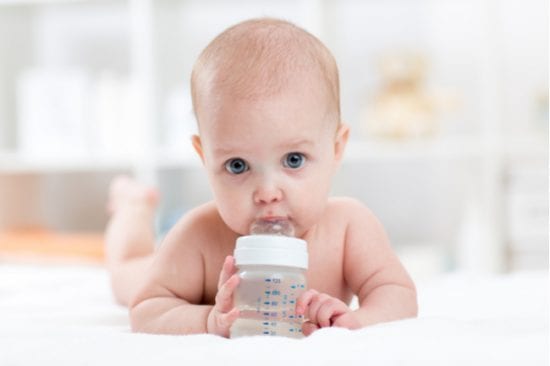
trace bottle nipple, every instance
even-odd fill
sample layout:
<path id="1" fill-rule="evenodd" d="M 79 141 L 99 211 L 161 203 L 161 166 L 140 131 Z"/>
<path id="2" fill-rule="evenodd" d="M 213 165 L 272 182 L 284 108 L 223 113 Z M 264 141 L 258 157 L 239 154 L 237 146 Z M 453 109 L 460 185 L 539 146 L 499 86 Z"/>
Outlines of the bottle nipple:
<path id="1" fill-rule="evenodd" d="M 257 220 L 252 223 L 249 231 L 251 235 L 276 235 L 293 237 L 295 236 L 294 227 L 288 220 L 281 219 L 279 220 Z"/>

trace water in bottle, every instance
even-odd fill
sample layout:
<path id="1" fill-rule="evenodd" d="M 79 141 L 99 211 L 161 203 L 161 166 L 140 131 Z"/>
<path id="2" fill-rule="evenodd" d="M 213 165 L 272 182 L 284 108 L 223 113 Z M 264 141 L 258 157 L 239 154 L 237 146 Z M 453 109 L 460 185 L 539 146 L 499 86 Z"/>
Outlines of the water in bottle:
<path id="1" fill-rule="evenodd" d="M 306 241 L 286 235 L 293 235 L 293 228 L 288 221 L 278 221 L 262 221 L 254 223 L 251 228 L 251 235 L 240 237 L 237 241 L 234 255 L 240 278 L 240 282 L 234 294 L 234 304 L 240 311 L 239 317 L 234 323 L 230 330 L 230 338 L 255 335 L 284 336 L 298 338 L 303 337 L 301 327 L 304 317 L 296 315 L 295 310 L 297 298 L 307 289 L 305 274 L 308 262 Z"/>

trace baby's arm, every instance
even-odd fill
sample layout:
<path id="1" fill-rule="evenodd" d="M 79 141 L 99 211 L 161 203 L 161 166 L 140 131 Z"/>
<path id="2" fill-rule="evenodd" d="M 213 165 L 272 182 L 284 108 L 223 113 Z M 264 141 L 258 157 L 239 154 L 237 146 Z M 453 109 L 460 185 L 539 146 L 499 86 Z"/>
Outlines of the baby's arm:
<path id="1" fill-rule="evenodd" d="M 383 227 L 379 221 L 370 210 L 358 202 L 352 201 L 350 205 L 350 222 L 347 229 L 346 236 L 344 263 L 344 273 L 346 281 L 354 293 L 358 296 L 360 308 L 354 312 L 355 317 L 362 326 L 405 318 L 416 317 L 418 310 L 415 285 L 393 250 Z"/>
<path id="2" fill-rule="evenodd" d="M 382 226 L 373 214 L 361 204 L 353 200 L 345 201 L 346 215 L 350 218 L 346 233 L 345 251 L 343 267 L 346 281 L 352 290 L 359 298 L 360 308 L 354 312 L 342 301 L 326 294 L 320 293 L 312 289 L 303 294 L 298 301 L 296 310 L 299 315 L 303 315 L 309 320 L 304 325 L 303 330 L 306 335 L 321 327 L 337 326 L 354 329 L 377 323 L 416 316 L 417 312 L 416 290 L 414 284 L 392 249 Z"/>
<path id="3" fill-rule="evenodd" d="M 167 236 L 158 252 L 147 277 L 147 282 L 130 305 L 130 314 L 132 330 L 138 332 L 169 334 L 185 334 L 208 333 L 216 334 L 227 337 L 229 333 L 229 328 L 238 316 L 238 311 L 234 309 L 232 300 L 233 292 L 238 284 L 238 278 L 233 258 L 229 256 L 225 261 L 219 277 L 218 290 L 215 301 L 215 305 L 200 305 L 203 300 L 204 293 L 205 275 L 204 263 L 199 245 L 193 245 L 189 243 L 201 243 L 205 238 L 200 236 L 200 230 L 189 230 L 189 226 L 197 227 L 196 223 L 184 223 L 177 225 Z"/>

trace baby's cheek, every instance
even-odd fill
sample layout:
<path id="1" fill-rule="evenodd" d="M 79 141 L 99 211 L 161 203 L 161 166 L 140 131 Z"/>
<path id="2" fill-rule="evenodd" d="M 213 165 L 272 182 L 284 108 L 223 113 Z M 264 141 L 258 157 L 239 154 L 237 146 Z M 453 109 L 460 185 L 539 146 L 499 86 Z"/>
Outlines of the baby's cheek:
<path id="1" fill-rule="evenodd" d="M 250 220 L 247 215 L 247 209 L 241 206 L 240 207 L 233 205 L 225 205 L 227 206 L 218 205 L 218 209 L 223 220 L 226 225 L 233 231 L 241 235 L 248 235 L 249 233 Z"/>

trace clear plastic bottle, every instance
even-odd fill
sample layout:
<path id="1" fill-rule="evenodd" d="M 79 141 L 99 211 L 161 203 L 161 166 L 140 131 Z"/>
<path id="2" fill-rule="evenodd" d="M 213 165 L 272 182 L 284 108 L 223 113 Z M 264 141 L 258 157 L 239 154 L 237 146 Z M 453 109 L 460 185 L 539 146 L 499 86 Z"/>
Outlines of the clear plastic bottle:
<path id="1" fill-rule="evenodd" d="M 230 338 L 257 335 L 284 336 L 300 339 L 303 335 L 301 329 L 303 317 L 295 315 L 296 300 L 307 288 L 305 273 L 307 269 L 308 259 L 306 241 L 286 235 L 293 234 L 292 226 L 286 221 L 265 221 L 252 224 L 251 235 L 238 237 L 234 254 L 240 280 L 234 296 L 234 304 L 240 311 L 240 316 L 234 323 L 230 330 Z"/>

